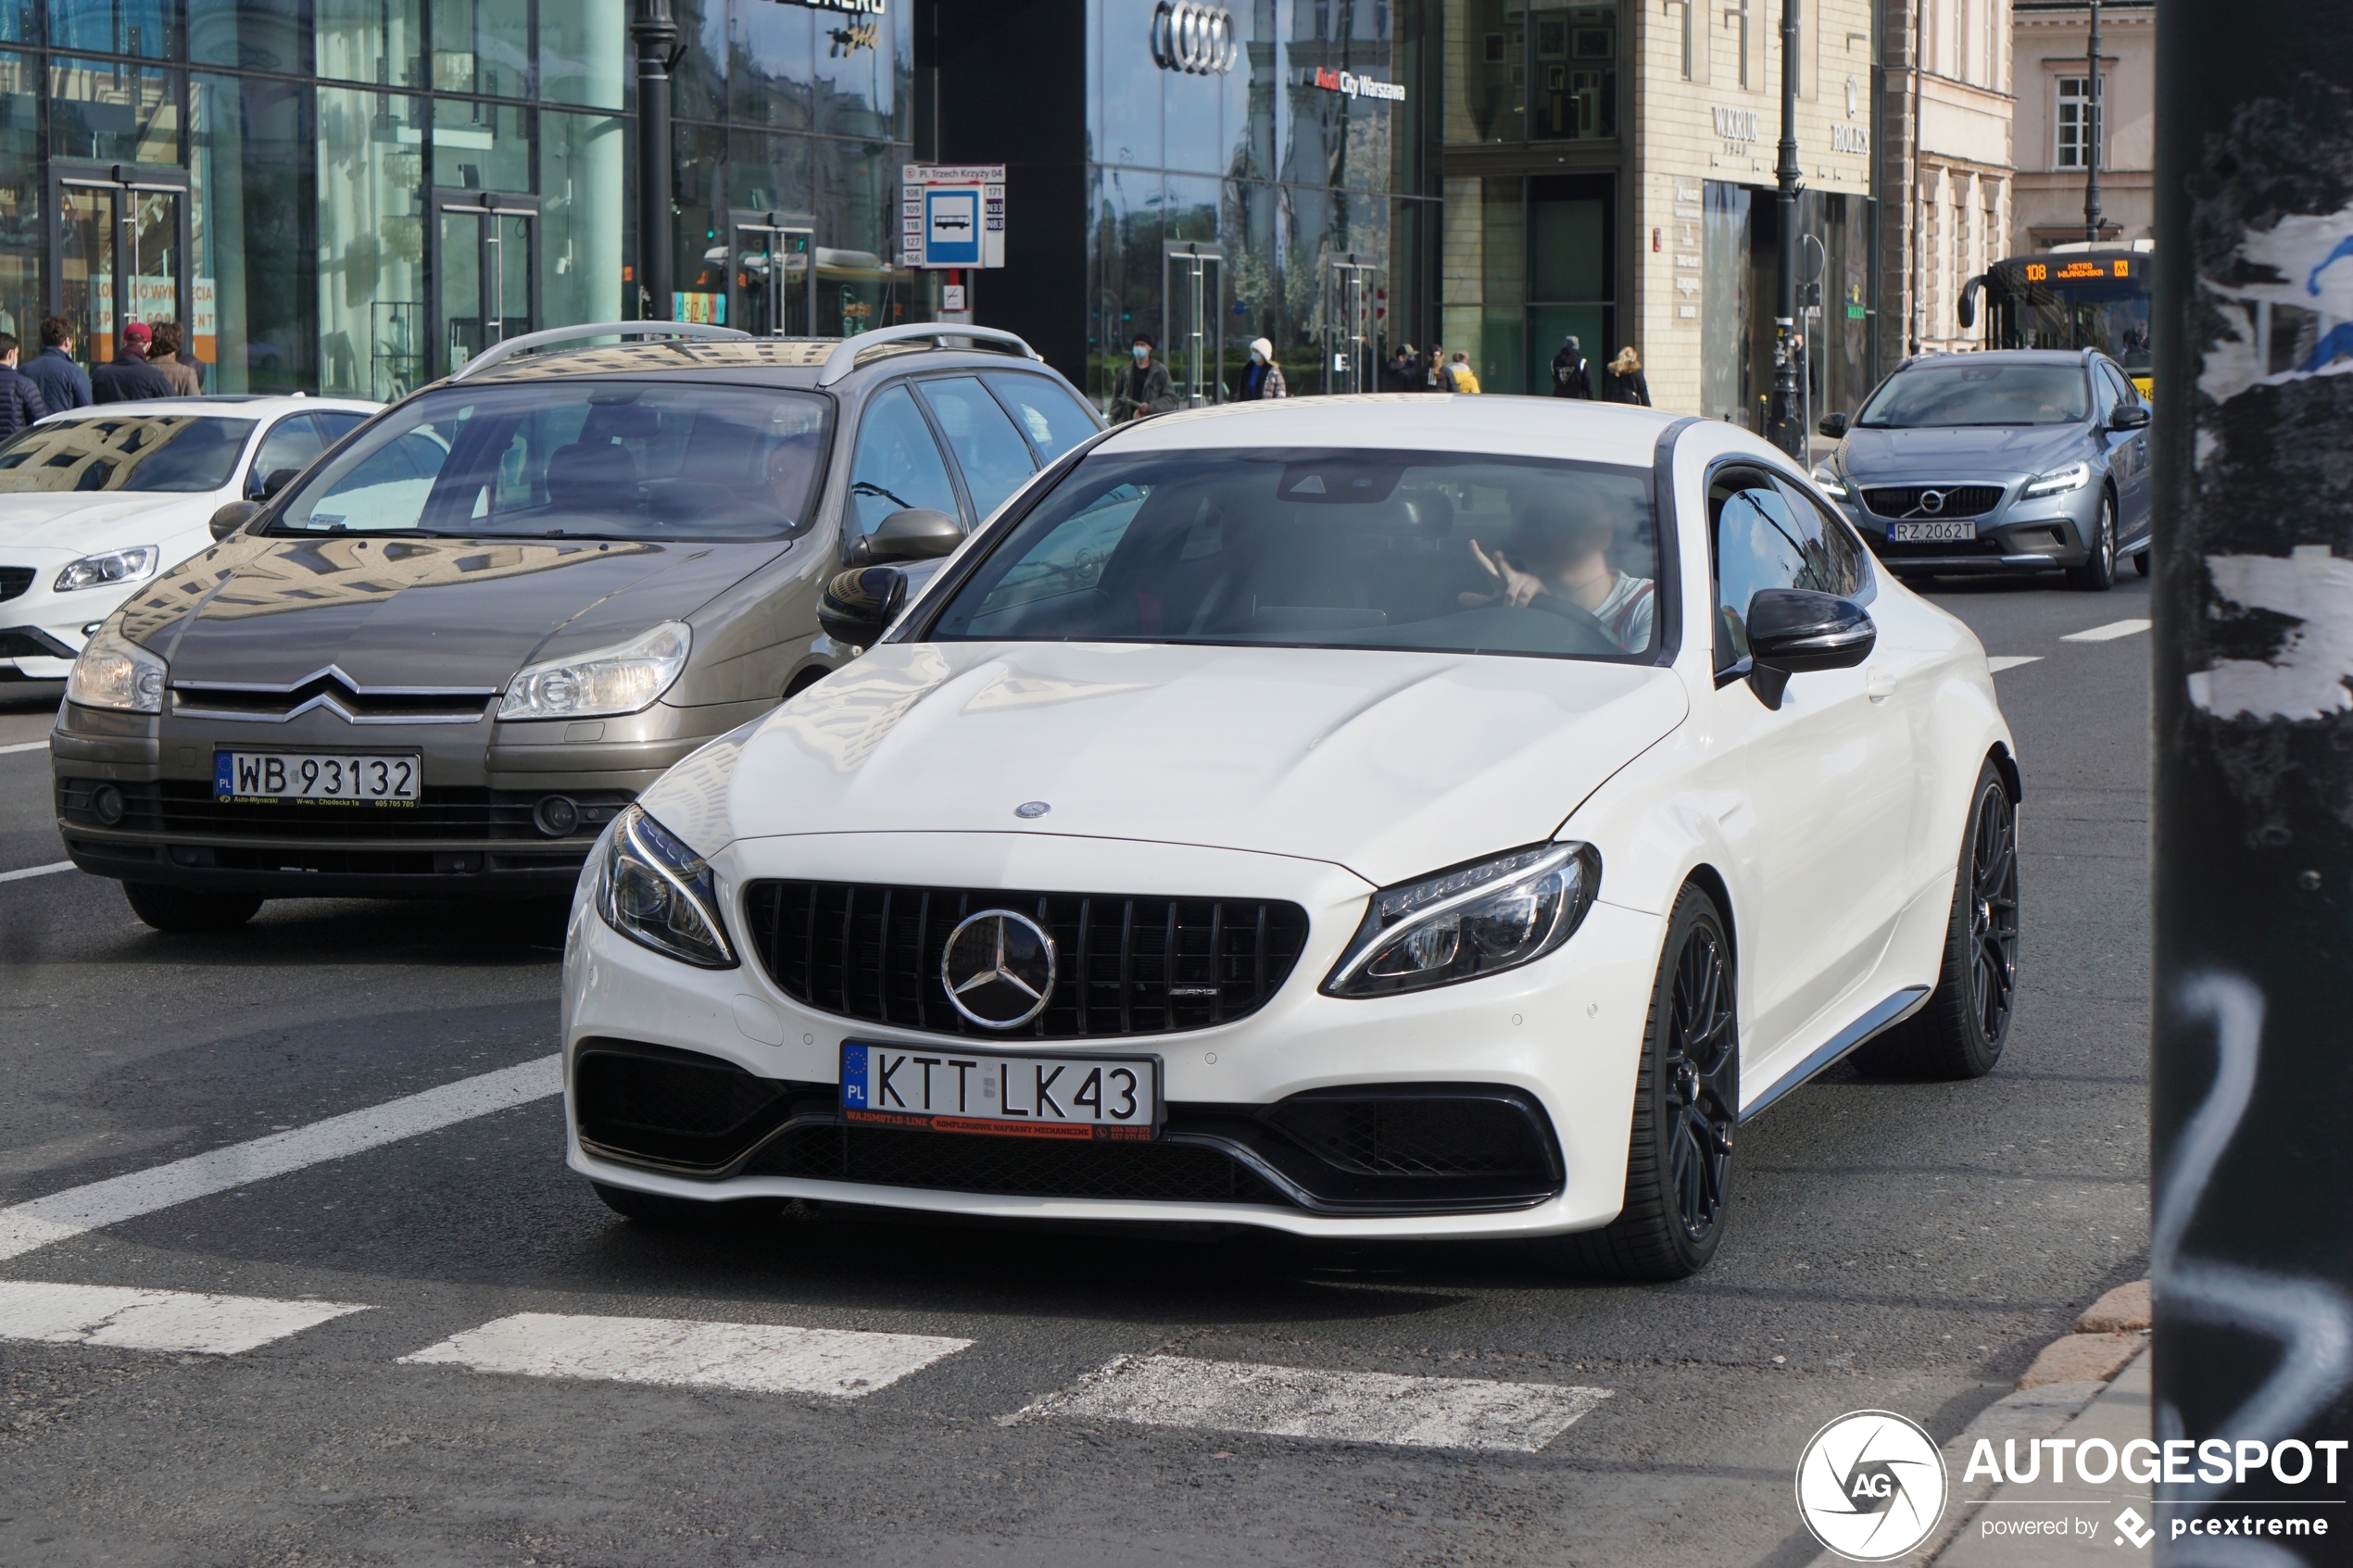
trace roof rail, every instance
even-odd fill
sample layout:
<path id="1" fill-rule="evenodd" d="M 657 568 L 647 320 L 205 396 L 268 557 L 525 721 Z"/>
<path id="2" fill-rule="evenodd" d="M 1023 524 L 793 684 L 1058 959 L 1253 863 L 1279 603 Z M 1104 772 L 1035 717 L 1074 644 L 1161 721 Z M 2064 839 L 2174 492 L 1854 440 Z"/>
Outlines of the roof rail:
<path id="1" fill-rule="evenodd" d="M 639 320 L 576 325 L 542 331 L 509 339 L 476 356 L 448 378 L 455 383 L 527 352 L 565 343 L 604 336 L 741 340 L 752 335 L 740 330 L 702 323 Z"/>
<path id="2" fill-rule="evenodd" d="M 862 351 L 889 343 L 929 340 L 943 347 L 947 339 L 965 339 L 1007 346 L 1033 361 L 1043 358 L 1017 334 L 999 329 L 954 323 L 912 323 L 877 329 L 845 339 L 831 355 L 818 376 L 818 386 L 829 386 L 852 372 Z"/>

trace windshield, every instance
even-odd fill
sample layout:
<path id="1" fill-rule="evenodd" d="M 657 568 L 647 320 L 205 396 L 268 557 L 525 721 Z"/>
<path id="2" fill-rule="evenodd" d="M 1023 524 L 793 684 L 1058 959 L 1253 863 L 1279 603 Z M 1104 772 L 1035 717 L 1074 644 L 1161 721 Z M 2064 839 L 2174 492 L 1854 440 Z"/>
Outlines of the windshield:
<path id="1" fill-rule="evenodd" d="M 522 385 L 447 388 L 398 408 L 317 472 L 287 503 L 271 532 L 397 532 L 428 535 L 686 540 L 761 539 L 794 533 L 805 522 L 825 452 L 829 403 L 812 395 L 706 385 L 540 380 Z"/>
<path id="2" fill-rule="evenodd" d="M 45 421 L 28 428 L 0 449 L 0 493 L 81 492 L 205 493 L 227 486 L 256 420 L 188 415 L 115 416 Z"/>
<path id="3" fill-rule="evenodd" d="M 2054 425 L 2081 421 L 2088 415 L 2088 390 L 2081 365 L 1986 361 L 1975 356 L 1956 356 L 1912 367 L 1888 378 L 1865 407 L 1855 423 L 1864 427 L 1892 428 Z"/>
<path id="4" fill-rule="evenodd" d="M 1657 533 L 1647 470 L 1549 461 L 1390 452 L 1252 450 L 1089 457 L 1034 508 L 944 605 L 929 633 L 938 640 L 1076 641 L 1285 645 L 1617 659 L 1649 655 L 1656 646 Z"/>
<path id="5" fill-rule="evenodd" d="M 2096 347 L 2135 374 L 2147 375 L 2152 366 L 2151 302 L 2142 264 L 2125 257 L 2106 262 L 2087 261 L 2007 264 L 1995 273 L 2005 294 L 1997 307 L 2007 320 L 2000 346 L 2070 351 Z"/>

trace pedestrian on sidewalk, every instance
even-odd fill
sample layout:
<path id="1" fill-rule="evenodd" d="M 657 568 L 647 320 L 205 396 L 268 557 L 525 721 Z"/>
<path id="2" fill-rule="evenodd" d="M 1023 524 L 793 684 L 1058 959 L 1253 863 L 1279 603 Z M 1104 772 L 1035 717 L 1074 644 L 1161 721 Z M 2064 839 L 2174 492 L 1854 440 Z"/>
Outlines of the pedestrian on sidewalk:
<path id="1" fill-rule="evenodd" d="M 1452 361 L 1445 367 L 1449 381 L 1449 390 L 1461 395 L 1478 395 L 1481 390 L 1477 377 L 1468 362 L 1466 350 L 1453 353 Z"/>
<path id="2" fill-rule="evenodd" d="M 198 363 L 192 356 L 185 354 L 185 336 L 183 328 L 176 321 L 154 324 L 149 363 L 171 383 L 175 395 L 199 396 L 203 392 Z"/>
<path id="3" fill-rule="evenodd" d="M 142 322 L 131 321 L 122 326 L 115 359 L 96 367 L 91 377 L 94 402 L 100 405 L 175 396 L 171 383 L 145 358 L 152 335 L 149 328 Z"/>
<path id="4" fill-rule="evenodd" d="M 1550 361 L 1554 383 L 1553 395 L 1592 400 L 1595 394 L 1588 362 L 1582 354 L 1580 341 L 1576 335 L 1565 336 L 1563 348 Z"/>
<path id="5" fill-rule="evenodd" d="M 9 438 L 50 412 L 37 383 L 18 369 L 20 348 L 15 335 L 0 332 L 0 439 Z"/>
<path id="6" fill-rule="evenodd" d="M 1604 368 L 1604 400 L 1646 407 L 1651 406 L 1651 398 L 1640 358 L 1634 347 L 1629 345 L 1622 348 L 1620 354 Z"/>
<path id="7" fill-rule="evenodd" d="M 61 412 L 71 408 L 90 407 L 94 399 L 87 373 L 71 358 L 74 341 L 70 325 L 64 318 L 52 316 L 40 322 L 42 350 L 21 371 L 39 387 L 50 412 Z"/>
<path id="8" fill-rule="evenodd" d="M 1154 359 L 1154 340 L 1147 333 L 1138 332 L 1131 343 L 1132 362 L 1120 378 L 1120 388 L 1113 402 L 1113 422 L 1131 421 L 1157 414 L 1175 411 L 1181 406 L 1167 369 Z"/>
<path id="9" fill-rule="evenodd" d="M 1270 340 L 1261 337 L 1250 345 L 1250 363 L 1241 379 L 1239 400 L 1251 401 L 1288 397 L 1287 385 L 1281 370 L 1276 363 Z"/>
<path id="10" fill-rule="evenodd" d="M 1447 352 L 1442 345 L 1434 344 L 1425 363 L 1424 390 L 1434 393 L 1443 393 L 1452 391 L 1452 383 L 1447 371 Z"/>

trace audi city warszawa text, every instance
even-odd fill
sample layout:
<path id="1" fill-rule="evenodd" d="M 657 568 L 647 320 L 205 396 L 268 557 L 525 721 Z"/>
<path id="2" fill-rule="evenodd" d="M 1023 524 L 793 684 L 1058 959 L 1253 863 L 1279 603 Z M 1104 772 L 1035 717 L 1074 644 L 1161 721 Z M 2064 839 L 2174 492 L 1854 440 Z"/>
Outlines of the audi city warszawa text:
<path id="1" fill-rule="evenodd" d="M 1579 1273 L 1670 1279 L 1703 1267 L 1723 1238 L 1741 1122 L 1858 1047 L 1879 1073 L 1963 1079 L 1994 1067 L 2010 1025 L 2018 928 L 2017 762 L 1979 641 L 1878 569 L 1850 524 L 1782 455 L 1724 423 L 1555 400 L 1382 396 L 1194 410 L 1119 427 L 1059 458 L 912 596 L 898 568 L 867 565 L 834 578 L 820 614 L 834 641 L 868 650 L 822 683 L 682 759 L 614 821 L 588 858 L 571 918 L 563 992 L 570 1163 L 621 1213 L 660 1222 L 715 1200 L 786 1198 L 1026 1219 L 1240 1223 L 1321 1236 L 1534 1239 Z"/>

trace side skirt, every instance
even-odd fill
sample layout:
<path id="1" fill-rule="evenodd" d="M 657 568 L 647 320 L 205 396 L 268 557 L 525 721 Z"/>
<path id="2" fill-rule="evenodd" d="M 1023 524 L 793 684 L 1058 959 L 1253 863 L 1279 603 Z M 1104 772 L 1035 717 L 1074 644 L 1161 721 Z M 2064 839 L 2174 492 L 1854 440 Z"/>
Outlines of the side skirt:
<path id="1" fill-rule="evenodd" d="M 1913 985 L 1895 992 L 1813 1052 L 1791 1071 L 1780 1077 L 1742 1110 L 1740 1120 L 1744 1123 L 1755 1118 L 1780 1098 L 1814 1077 L 1876 1035 L 1918 1012 L 1931 997 L 1931 987 Z"/>

